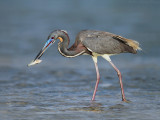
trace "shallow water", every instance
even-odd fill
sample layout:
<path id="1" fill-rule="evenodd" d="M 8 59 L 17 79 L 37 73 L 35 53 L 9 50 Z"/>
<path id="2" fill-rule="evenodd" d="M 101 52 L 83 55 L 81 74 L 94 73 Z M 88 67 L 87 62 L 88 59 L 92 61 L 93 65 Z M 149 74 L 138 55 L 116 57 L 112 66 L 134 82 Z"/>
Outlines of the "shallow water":
<path id="1" fill-rule="evenodd" d="M 55 120 L 103 120 L 107 119 L 120 120 L 160 120 L 160 69 L 159 58 L 160 52 L 159 43 L 160 33 L 159 35 L 160 28 L 159 24 L 160 18 L 160 14 L 156 14 L 160 9 L 160 2 L 156 0 L 152 1 L 135 0 L 131 1 L 126 0 L 119 2 L 112 0 L 101 0 L 101 3 L 96 1 L 91 2 L 70 0 L 55 1 L 49 0 L 46 2 L 39 0 L 39 2 L 34 2 L 30 0 L 26 1 L 14 0 L 16 1 L 7 0 L 9 1 L 0 1 L 0 13 L 1 17 L 0 22 L 0 103 L 0 120 L 32 120 L 36 119 Z M 101 78 L 95 101 L 91 103 L 91 99 L 96 81 L 96 73 L 92 59 L 88 56 L 82 56 L 70 59 L 59 55 L 56 44 L 47 51 L 42 58 L 43 62 L 41 64 L 28 68 L 27 65 L 36 55 L 44 44 L 49 32 L 56 29 L 66 29 L 69 33 L 72 45 L 76 33 L 82 29 L 97 29 L 111 32 L 134 39 L 140 42 L 143 51 L 139 52 L 135 55 L 129 54 L 122 54 L 117 56 L 113 56 L 112 59 L 115 64 L 120 70 L 122 74 L 125 93 L 127 99 L 131 101 L 130 103 L 125 103 L 121 101 L 121 95 L 118 77 L 116 73 L 110 65 L 104 59 L 98 59 L 98 63 L 100 71 Z"/>
<path id="2" fill-rule="evenodd" d="M 160 116 L 160 86 L 160 82 L 159 80 L 160 76 L 158 71 L 160 67 L 135 66 L 127 70 L 122 68 L 123 80 L 125 92 L 127 99 L 131 101 L 130 103 L 125 103 L 121 101 L 121 96 L 118 78 L 115 72 L 111 69 L 100 68 L 101 75 L 101 79 L 96 97 L 96 101 L 91 102 L 91 98 L 96 80 L 95 69 L 51 69 L 39 67 L 38 69 L 32 68 L 21 69 L 19 68 L 1 68 L 0 75 L 0 92 L 1 99 L 0 102 L 0 109 L 1 119 L 28 119 L 26 120 L 35 119 L 63 119 L 67 120 L 82 119 L 88 119 L 86 120 L 95 119 L 141 119 L 143 120 L 150 119 L 158 120 Z M 6 76 L 7 73 L 10 76 Z"/>

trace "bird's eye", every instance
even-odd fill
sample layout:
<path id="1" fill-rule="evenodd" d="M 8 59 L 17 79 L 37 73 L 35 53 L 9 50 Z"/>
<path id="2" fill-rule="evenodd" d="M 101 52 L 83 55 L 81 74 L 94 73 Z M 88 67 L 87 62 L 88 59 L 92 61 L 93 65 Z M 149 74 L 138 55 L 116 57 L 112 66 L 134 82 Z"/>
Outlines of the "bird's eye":
<path id="1" fill-rule="evenodd" d="M 51 39 L 54 39 L 54 37 L 51 37 Z"/>

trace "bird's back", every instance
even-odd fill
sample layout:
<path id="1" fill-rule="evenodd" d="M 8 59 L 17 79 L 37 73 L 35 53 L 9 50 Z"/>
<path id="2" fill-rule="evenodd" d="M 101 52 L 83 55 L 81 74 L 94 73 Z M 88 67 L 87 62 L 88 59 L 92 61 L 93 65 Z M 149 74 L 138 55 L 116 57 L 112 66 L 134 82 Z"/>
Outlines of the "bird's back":
<path id="1" fill-rule="evenodd" d="M 136 53 L 139 48 L 140 50 L 139 44 L 138 42 L 133 40 L 127 39 L 123 37 L 107 32 L 101 31 L 88 30 L 84 30 L 80 32 L 79 32 L 76 38 L 76 42 L 78 43 L 81 42 L 89 51 L 94 52 L 100 54 L 116 54 L 128 52 L 131 53 Z"/>

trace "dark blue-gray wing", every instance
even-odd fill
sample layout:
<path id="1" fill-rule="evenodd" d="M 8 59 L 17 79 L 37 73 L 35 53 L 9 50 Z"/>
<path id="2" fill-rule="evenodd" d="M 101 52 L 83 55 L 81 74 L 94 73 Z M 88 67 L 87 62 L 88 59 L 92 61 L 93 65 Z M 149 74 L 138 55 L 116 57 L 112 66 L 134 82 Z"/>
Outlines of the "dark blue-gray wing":
<path id="1" fill-rule="evenodd" d="M 88 37 L 82 42 L 87 49 L 93 52 L 100 54 L 116 54 L 120 53 L 125 52 L 125 50 L 122 44 L 123 43 L 121 43 L 118 41 L 114 39 L 110 36 L 102 36 L 100 37 L 96 37 L 98 38 L 92 37 Z"/>
<path id="2" fill-rule="evenodd" d="M 135 51 L 132 47 L 127 44 L 126 38 L 124 38 L 108 32 L 98 31 L 88 30 L 84 30 L 82 31 L 77 35 L 76 40 L 79 44 L 80 41 L 89 51 L 94 52 L 100 54 L 117 54 L 125 52 L 135 53 Z"/>

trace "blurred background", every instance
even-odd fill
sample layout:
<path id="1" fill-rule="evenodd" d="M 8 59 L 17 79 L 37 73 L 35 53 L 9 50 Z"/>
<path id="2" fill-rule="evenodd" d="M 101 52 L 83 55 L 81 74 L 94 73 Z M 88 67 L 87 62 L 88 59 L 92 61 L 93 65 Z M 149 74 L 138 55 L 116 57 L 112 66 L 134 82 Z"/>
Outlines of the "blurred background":
<path id="1" fill-rule="evenodd" d="M 39 118 L 51 118 L 56 115 L 56 119 L 90 119 L 105 118 L 108 114 L 108 118 L 121 119 L 136 118 L 140 118 L 145 115 L 148 118 L 159 119 L 160 105 L 160 89 L 159 87 L 160 83 L 159 74 L 160 66 L 159 62 L 160 58 L 160 39 L 160 23 L 159 25 L 160 17 L 160 0 L 72 0 L 7 0 L 0 0 L 0 85 L 0 116 L 5 119 L 8 119 L 22 117 L 30 119 Z M 126 105 L 120 102 L 121 99 L 118 78 L 115 72 L 107 62 L 100 58 L 98 62 L 102 78 L 99 88 L 96 107 L 90 107 L 89 103 L 96 79 L 96 75 L 93 62 L 90 56 L 80 56 L 72 59 L 61 56 L 57 49 L 57 43 L 54 44 L 45 54 L 42 58 L 43 62 L 40 64 L 27 69 L 27 64 L 31 62 L 35 57 L 46 41 L 48 35 L 52 30 L 60 29 L 67 30 L 71 40 L 70 45 L 73 44 L 77 33 L 81 30 L 86 29 L 100 30 L 110 32 L 138 41 L 143 50 L 138 52 L 136 55 L 130 54 L 123 54 L 111 57 L 113 61 L 121 71 L 123 75 L 125 88 L 127 96 L 135 102 Z M 81 115 L 77 116 L 72 113 L 80 111 Z M 101 113 L 96 115 L 91 112 L 96 110 Z M 90 111 L 88 114 L 84 112 L 84 111 Z M 36 113 L 40 116 L 35 116 Z M 125 118 L 121 116 L 123 114 Z"/>
<path id="2" fill-rule="evenodd" d="M 87 1 L 83 0 L 80 1 L 76 0 L 71 0 L 67 1 L 61 0 L 60 1 L 56 0 L 47 0 L 45 3 L 43 0 L 35 1 L 22 1 L 18 0 L 14 1 L 9 0 L 5 1 L 1 1 L 0 8 L 0 13 L 1 17 L 0 24 L 0 61 L 0 65 L 23 66 L 32 60 L 39 51 L 44 44 L 49 33 L 54 30 L 58 29 L 62 29 L 67 30 L 71 40 L 71 44 L 73 45 L 76 34 L 81 30 L 86 29 L 90 29 L 106 31 L 110 32 L 132 39 L 139 41 L 141 46 L 143 50 L 139 55 L 133 55 L 117 56 L 127 58 L 127 56 L 133 61 L 139 56 L 142 57 L 146 57 L 153 62 L 150 58 L 152 57 L 155 58 L 159 57 L 160 51 L 159 45 L 160 43 L 159 38 L 160 25 L 159 27 L 160 16 L 157 12 L 159 11 L 159 4 L 160 4 L 158 0 L 124 0 L 120 1 L 112 0 L 103 0 L 100 2 L 95 0 L 91 1 Z M 46 54 L 45 59 L 45 63 L 52 62 L 52 65 L 60 65 L 53 62 L 55 55 L 59 59 L 63 58 L 65 62 L 65 59 L 67 59 L 60 56 L 57 50 L 57 45 L 54 45 Z M 82 62 L 79 59 L 78 62 Z"/>

